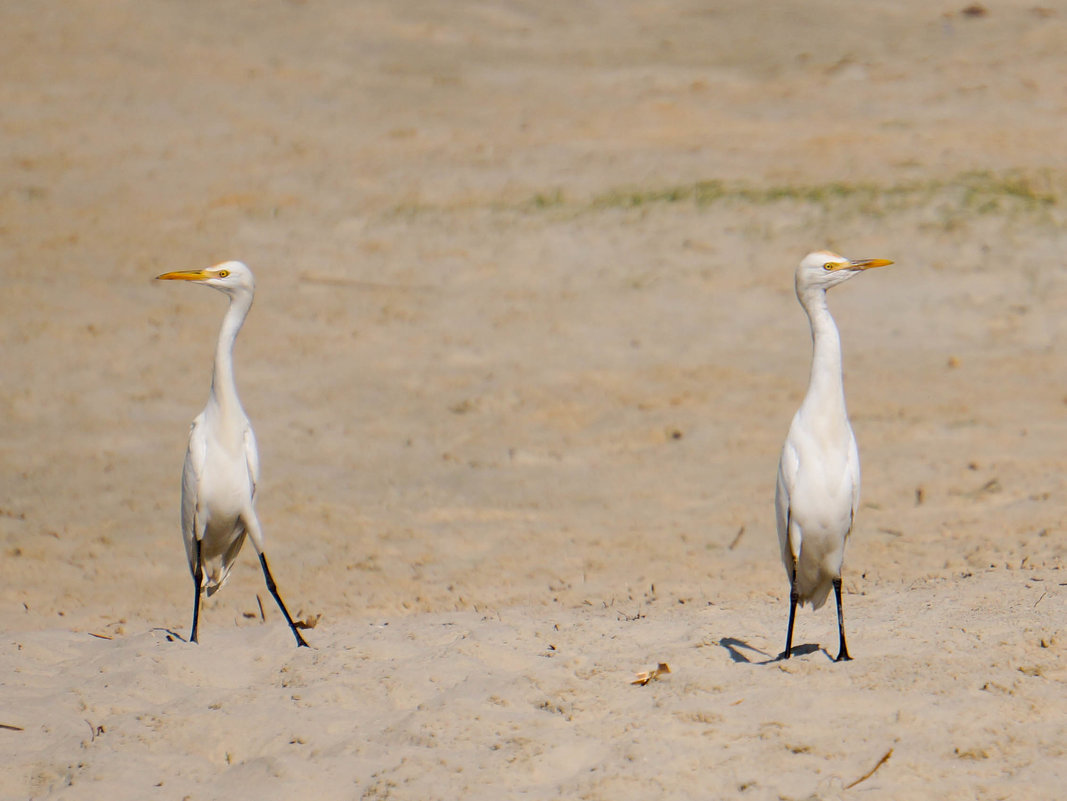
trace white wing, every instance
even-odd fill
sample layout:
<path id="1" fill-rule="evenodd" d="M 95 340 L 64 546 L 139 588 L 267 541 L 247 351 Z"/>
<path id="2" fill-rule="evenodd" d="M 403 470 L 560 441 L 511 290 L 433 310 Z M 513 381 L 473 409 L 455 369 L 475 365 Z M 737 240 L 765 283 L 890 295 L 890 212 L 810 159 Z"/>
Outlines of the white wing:
<path id="1" fill-rule="evenodd" d="M 243 437 L 246 462 L 250 481 L 251 496 L 254 497 L 260 474 L 258 450 L 254 433 L 250 423 L 246 419 L 244 429 L 244 433 Z"/>
<path id="2" fill-rule="evenodd" d="M 191 424 L 189 438 L 182 475 L 181 514 L 182 531 L 191 572 L 195 575 L 196 541 L 198 535 L 202 535 L 197 513 L 201 486 L 207 450 L 207 442 L 204 433 L 203 412 Z"/>
<path id="3" fill-rule="evenodd" d="M 849 429 L 850 439 L 850 443 L 847 467 L 848 474 L 851 481 L 852 497 L 851 507 L 852 517 L 854 521 L 859 504 L 861 478 L 860 471 L 860 463 L 857 444 L 850 425 Z M 850 526 L 846 538 L 851 532 L 851 524 Z"/>
<path id="4" fill-rule="evenodd" d="M 788 435 L 782 451 L 779 463 L 775 500 L 777 530 L 783 563 L 790 577 L 793 567 L 793 560 L 800 550 L 800 542 L 790 543 L 791 528 L 797 528 L 791 525 L 790 504 L 792 491 L 796 484 L 800 456 Z"/>

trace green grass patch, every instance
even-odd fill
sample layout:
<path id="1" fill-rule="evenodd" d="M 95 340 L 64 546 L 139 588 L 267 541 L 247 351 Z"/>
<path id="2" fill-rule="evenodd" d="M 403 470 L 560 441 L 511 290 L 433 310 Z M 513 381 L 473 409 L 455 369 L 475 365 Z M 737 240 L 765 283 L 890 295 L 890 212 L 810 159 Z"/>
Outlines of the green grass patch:
<path id="1" fill-rule="evenodd" d="M 788 202 L 830 207 L 843 203 L 865 206 L 878 205 L 886 209 L 924 205 L 941 197 L 955 201 L 963 209 L 980 213 L 1000 212 L 1016 206 L 1038 209 L 1057 205 L 1059 197 L 1051 188 L 1038 189 L 1033 178 L 1017 175 L 1001 176 L 990 173 L 968 173 L 949 181 L 912 182 L 894 185 L 837 182 L 809 185 L 778 185 L 760 186 L 711 180 L 657 189 L 619 188 L 595 196 L 586 203 L 588 210 L 629 209 L 673 203 L 692 203 L 699 207 L 723 203 L 742 203 L 756 207 Z M 1046 179 L 1043 183 L 1050 187 L 1051 182 Z"/>
<path id="2" fill-rule="evenodd" d="M 1014 173 L 968 172 L 951 179 L 918 180 L 896 184 L 880 184 L 872 182 L 832 182 L 821 184 L 777 184 L 766 185 L 710 180 L 660 187 L 623 186 L 585 197 L 569 196 L 561 187 L 540 191 L 524 200 L 480 204 L 497 211 L 516 211 L 530 213 L 586 214 L 615 210 L 638 210 L 682 204 L 704 209 L 722 205 L 760 207 L 789 204 L 839 211 L 846 207 L 860 213 L 878 215 L 890 212 L 933 206 L 946 216 L 1042 212 L 1061 203 L 1064 187 L 1058 186 L 1049 174 L 1033 175 Z M 452 211 L 477 207 L 478 203 L 464 202 L 453 205 L 408 204 L 394 210 L 402 215 L 433 211 Z"/>

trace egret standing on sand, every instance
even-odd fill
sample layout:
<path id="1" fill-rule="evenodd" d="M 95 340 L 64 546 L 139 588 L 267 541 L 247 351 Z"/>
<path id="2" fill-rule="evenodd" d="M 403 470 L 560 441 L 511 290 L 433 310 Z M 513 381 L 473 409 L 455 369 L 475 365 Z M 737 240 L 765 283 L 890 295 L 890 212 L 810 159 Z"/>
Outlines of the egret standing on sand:
<path id="1" fill-rule="evenodd" d="M 247 533 L 257 551 L 268 589 L 280 608 L 296 639 L 298 646 L 307 646 L 279 595 L 265 556 L 263 535 L 254 507 L 254 495 L 259 476 L 258 450 L 251 425 L 239 401 L 234 377 L 233 350 L 235 340 L 253 302 L 254 282 L 252 272 L 241 262 L 229 261 L 206 270 L 172 272 L 160 275 L 158 279 L 194 281 L 221 291 L 229 297 L 229 307 L 222 323 L 217 345 L 211 389 L 207 405 L 192 423 L 182 477 L 181 521 L 186 550 L 195 586 L 193 618 L 190 640 L 197 643 L 201 594 L 204 588 L 209 596 L 220 589 L 226 580 Z"/>
<path id="2" fill-rule="evenodd" d="M 779 461 L 775 504 L 778 534 L 783 562 L 790 581 L 790 607 L 786 644 L 781 658 L 790 658 L 796 605 L 810 603 L 815 610 L 825 603 L 832 586 L 836 598 L 840 643 L 836 661 L 850 660 L 845 639 L 841 601 L 841 574 L 845 544 L 852 528 L 860 491 L 860 466 L 857 446 L 847 414 L 843 384 L 840 336 L 826 302 L 826 291 L 865 270 L 893 263 L 883 259 L 849 260 L 826 250 L 808 254 L 797 268 L 795 280 L 796 294 L 809 319 L 813 342 L 813 357 L 808 391 L 791 424 Z"/>

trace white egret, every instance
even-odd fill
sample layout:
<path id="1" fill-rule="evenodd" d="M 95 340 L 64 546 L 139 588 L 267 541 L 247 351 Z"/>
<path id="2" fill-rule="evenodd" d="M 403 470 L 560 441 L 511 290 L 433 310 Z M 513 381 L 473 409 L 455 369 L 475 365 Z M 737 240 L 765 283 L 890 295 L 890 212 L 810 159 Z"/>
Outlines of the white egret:
<path id="1" fill-rule="evenodd" d="M 257 551 L 268 589 L 280 608 L 296 639 L 298 646 L 307 646 L 279 595 L 265 555 L 263 533 L 254 508 L 254 497 L 259 475 L 258 451 L 253 430 L 238 398 L 233 367 L 233 349 L 236 337 L 252 305 L 254 293 L 254 278 L 249 268 L 241 262 L 229 261 L 205 270 L 168 272 L 157 279 L 193 281 L 219 290 L 229 297 L 229 306 L 218 337 L 211 388 L 207 405 L 192 423 L 182 477 L 181 520 L 184 540 L 195 589 L 191 642 L 197 642 L 201 594 L 204 589 L 209 596 L 221 589 L 248 533 Z"/>
<path id="2" fill-rule="evenodd" d="M 860 466 L 857 445 L 846 411 L 839 332 L 827 306 L 826 291 L 867 269 L 888 265 L 893 262 L 883 259 L 850 260 L 825 250 L 808 254 L 798 266 L 795 279 L 796 295 L 809 319 L 813 343 L 813 356 L 808 391 L 794 417 L 782 450 L 778 470 L 775 504 L 778 535 L 782 558 L 790 583 L 790 608 L 785 650 L 780 658 L 790 658 L 796 606 L 807 602 L 817 610 L 826 602 L 831 586 L 835 592 L 840 643 L 836 661 L 850 660 L 845 639 L 841 601 L 841 574 L 845 544 L 852 528 L 860 491 Z"/>

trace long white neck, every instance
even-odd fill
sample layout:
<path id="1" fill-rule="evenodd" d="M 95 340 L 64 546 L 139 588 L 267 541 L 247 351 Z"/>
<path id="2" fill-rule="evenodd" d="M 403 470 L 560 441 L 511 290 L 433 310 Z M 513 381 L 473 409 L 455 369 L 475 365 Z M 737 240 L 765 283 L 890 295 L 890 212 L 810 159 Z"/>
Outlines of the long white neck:
<path id="1" fill-rule="evenodd" d="M 219 333 L 213 369 L 211 397 L 217 402 L 220 419 L 224 421 L 244 420 L 244 415 L 237 392 L 234 369 L 233 352 L 236 338 L 252 305 L 252 293 L 241 292 L 232 296 Z"/>
<path id="2" fill-rule="evenodd" d="M 847 415 L 843 382 L 841 344 L 838 330 L 828 308 L 825 290 L 816 287 L 799 295 L 799 299 L 809 318 L 813 343 L 813 356 L 808 391 L 802 406 L 816 420 L 823 421 L 828 428 L 837 429 L 826 433 L 840 433 L 849 426 Z"/>

